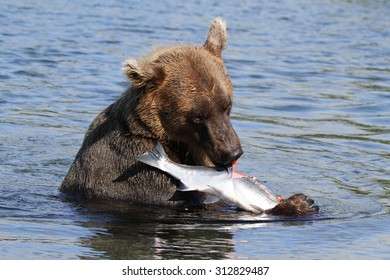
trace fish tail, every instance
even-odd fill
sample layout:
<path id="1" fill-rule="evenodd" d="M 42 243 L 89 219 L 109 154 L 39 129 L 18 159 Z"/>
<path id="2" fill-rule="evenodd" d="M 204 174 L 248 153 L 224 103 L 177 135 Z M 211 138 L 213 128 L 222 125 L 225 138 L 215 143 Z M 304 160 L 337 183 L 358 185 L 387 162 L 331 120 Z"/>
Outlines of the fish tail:
<path id="1" fill-rule="evenodd" d="M 169 160 L 169 159 L 162 146 L 158 141 L 156 145 L 152 150 L 151 150 L 141 155 L 136 157 L 138 161 L 140 161 L 144 163 L 157 168 L 161 168 L 160 162 L 165 160 Z"/>

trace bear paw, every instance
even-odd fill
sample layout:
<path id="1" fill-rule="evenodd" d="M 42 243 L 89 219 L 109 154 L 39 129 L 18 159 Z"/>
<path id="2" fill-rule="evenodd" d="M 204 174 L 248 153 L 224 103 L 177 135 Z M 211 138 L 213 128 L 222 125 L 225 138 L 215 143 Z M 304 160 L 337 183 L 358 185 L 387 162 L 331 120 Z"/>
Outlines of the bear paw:
<path id="1" fill-rule="evenodd" d="M 316 213 L 320 210 L 318 206 L 313 205 L 314 201 L 312 199 L 308 199 L 306 195 L 301 193 L 299 194 L 295 194 L 288 198 L 283 200 L 277 205 L 273 208 L 266 211 L 267 214 L 275 215 L 296 216 L 300 216 L 312 214 Z"/>

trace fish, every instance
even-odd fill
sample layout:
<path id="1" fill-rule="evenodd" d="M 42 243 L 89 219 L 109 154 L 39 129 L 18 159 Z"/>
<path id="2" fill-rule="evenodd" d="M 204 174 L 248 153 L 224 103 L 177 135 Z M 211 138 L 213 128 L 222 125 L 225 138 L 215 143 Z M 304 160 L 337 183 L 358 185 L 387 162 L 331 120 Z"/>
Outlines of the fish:
<path id="1" fill-rule="evenodd" d="M 276 206 L 282 199 L 262 184 L 254 177 L 249 176 L 234 172 L 232 167 L 224 169 L 202 166 L 193 166 L 176 163 L 169 159 L 160 142 L 157 142 L 156 146 L 151 150 L 137 157 L 137 160 L 143 163 L 156 168 L 169 174 L 181 182 L 177 189 L 180 191 L 200 191 L 211 195 L 210 201 L 214 202 L 218 200 L 222 200 L 228 204 L 233 204 L 239 209 L 258 214 L 263 212 Z"/>

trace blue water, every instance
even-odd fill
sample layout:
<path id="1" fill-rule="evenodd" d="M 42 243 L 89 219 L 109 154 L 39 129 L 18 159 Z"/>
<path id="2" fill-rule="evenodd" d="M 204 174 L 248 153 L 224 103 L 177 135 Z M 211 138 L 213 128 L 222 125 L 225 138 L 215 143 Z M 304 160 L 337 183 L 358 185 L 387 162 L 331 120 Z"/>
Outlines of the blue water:
<path id="1" fill-rule="evenodd" d="M 0 259 L 311 259 L 390 259 L 390 1 L 341 0 L 231 1 L 198 1 L 191 3 L 172 1 L 122 1 L 116 0 L 94 1 L 34 1 L 2 0 L 0 11 Z M 224 59 L 233 83 L 235 96 L 232 119 L 245 151 L 238 165 L 239 171 L 255 176 L 284 197 L 301 191 L 313 198 L 320 207 L 319 215 L 303 218 L 263 217 L 227 209 L 223 211 L 175 211 L 114 203 L 98 204 L 76 204 L 62 199 L 57 189 L 80 147 L 85 131 L 96 115 L 117 98 L 128 85 L 120 70 L 122 61 L 148 52 L 153 46 L 178 42 L 204 44 L 210 21 L 217 16 L 223 16 L 228 22 L 229 46 L 224 53 Z"/>

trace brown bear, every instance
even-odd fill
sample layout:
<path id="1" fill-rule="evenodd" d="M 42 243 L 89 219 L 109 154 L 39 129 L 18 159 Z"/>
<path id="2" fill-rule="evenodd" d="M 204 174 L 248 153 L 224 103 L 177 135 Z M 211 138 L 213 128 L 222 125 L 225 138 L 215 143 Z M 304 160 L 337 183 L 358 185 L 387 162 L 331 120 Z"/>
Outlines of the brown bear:
<path id="1" fill-rule="evenodd" d="M 239 139 L 232 126 L 229 116 L 232 105 L 233 94 L 232 85 L 221 57 L 227 42 L 226 23 L 218 17 L 212 23 L 204 46 L 184 45 L 158 48 L 149 55 L 139 60 L 129 59 L 123 65 L 123 71 L 132 83 L 119 99 L 99 114 L 90 126 L 85 136 L 83 143 L 60 188 L 64 192 L 80 196 L 87 199 L 106 199 L 125 200 L 133 203 L 166 205 L 178 204 L 169 200 L 175 192 L 178 182 L 167 175 L 136 161 L 135 157 L 153 148 L 157 141 L 161 142 L 171 159 L 184 164 L 215 166 L 229 166 L 243 153 Z M 184 200 L 198 200 L 199 193 L 189 193 Z"/>
<path id="2" fill-rule="evenodd" d="M 60 191 L 85 199 L 123 200 L 135 204 L 169 206 L 188 204 L 202 204 L 205 198 L 204 194 L 197 192 L 176 192 L 179 182 L 167 174 L 139 162 L 134 158 L 153 148 L 159 140 L 171 159 L 177 162 L 192 165 L 217 166 L 231 166 L 243 153 L 239 139 L 233 128 L 229 117 L 232 105 L 233 95 L 232 85 L 221 57 L 227 43 L 226 22 L 218 17 L 211 24 L 207 38 L 203 46 L 187 45 L 160 47 L 150 54 L 138 60 L 131 59 L 124 62 L 123 71 L 131 82 L 131 86 L 125 91 L 119 99 L 99 114 L 89 127 L 82 145 L 61 186 Z M 283 214 L 284 209 L 293 215 L 295 210 L 302 214 L 314 210 L 309 206 L 313 203 L 304 196 L 284 200 L 271 214 Z"/>

